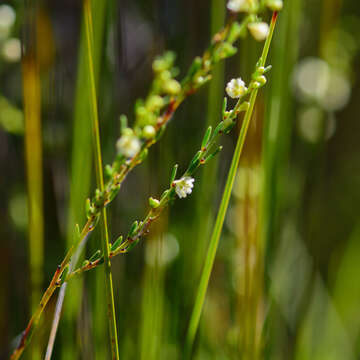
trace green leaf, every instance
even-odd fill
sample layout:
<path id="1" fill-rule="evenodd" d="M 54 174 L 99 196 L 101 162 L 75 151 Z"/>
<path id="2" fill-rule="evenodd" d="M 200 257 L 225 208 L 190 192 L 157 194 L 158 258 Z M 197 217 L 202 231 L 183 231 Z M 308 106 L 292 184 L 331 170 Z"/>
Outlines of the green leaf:
<path id="1" fill-rule="evenodd" d="M 208 131 L 206 131 L 201 144 L 201 148 L 206 148 L 212 132 L 212 128 L 210 125 L 207 130 Z"/>
<path id="2" fill-rule="evenodd" d="M 113 251 L 117 249 L 121 244 L 123 240 L 123 236 L 119 236 L 111 246 L 111 251 Z"/>

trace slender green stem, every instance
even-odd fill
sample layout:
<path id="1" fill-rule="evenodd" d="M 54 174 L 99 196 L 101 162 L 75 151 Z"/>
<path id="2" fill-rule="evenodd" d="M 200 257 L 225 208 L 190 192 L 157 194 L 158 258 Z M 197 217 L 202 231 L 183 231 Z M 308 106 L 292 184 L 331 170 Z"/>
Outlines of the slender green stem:
<path id="1" fill-rule="evenodd" d="M 190 321 L 186 339 L 185 354 L 185 358 L 190 358 L 194 340 L 198 327 L 210 277 L 215 258 L 224 221 L 230 198 L 237 170 L 240 158 L 244 144 L 247 132 L 252 115 L 258 91 L 256 88 L 251 94 L 250 99 L 250 105 L 245 115 L 232 160 L 225 187 L 210 242 L 195 301 Z M 269 49 L 277 18 L 277 12 L 274 12 L 271 22 L 269 35 L 266 40 L 261 57 L 257 65 L 260 67 L 265 65 Z"/>
<path id="2" fill-rule="evenodd" d="M 90 84 L 93 126 L 95 145 L 95 151 L 97 180 L 100 191 L 104 192 L 104 183 L 102 159 L 101 152 L 98 113 L 96 91 L 94 69 L 93 58 L 92 60 L 93 49 L 92 18 L 91 13 L 90 0 L 84 0 L 85 21 L 86 35 L 88 52 Z M 104 265 L 106 281 L 107 311 L 109 319 L 109 324 L 112 358 L 115 359 L 119 359 L 119 355 L 117 333 L 113 286 L 112 280 L 111 265 L 109 254 L 109 240 L 106 208 L 102 207 L 102 241 L 104 257 Z"/>

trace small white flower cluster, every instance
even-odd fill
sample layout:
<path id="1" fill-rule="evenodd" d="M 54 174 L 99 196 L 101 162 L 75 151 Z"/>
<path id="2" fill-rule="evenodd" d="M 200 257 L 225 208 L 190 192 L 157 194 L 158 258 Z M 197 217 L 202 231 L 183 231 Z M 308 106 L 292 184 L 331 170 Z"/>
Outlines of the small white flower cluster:
<path id="1" fill-rule="evenodd" d="M 246 88 L 244 81 L 240 78 L 236 78 L 238 79 L 233 79 L 227 83 L 226 90 L 227 94 L 232 98 L 239 98 L 244 95 L 247 90 L 247 86 Z"/>
<path id="2" fill-rule="evenodd" d="M 227 8 L 231 11 L 236 12 L 248 12 L 251 10 L 252 0 L 229 0 L 227 4 Z"/>
<path id="3" fill-rule="evenodd" d="M 258 41 L 262 41 L 266 39 L 268 37 L 270 29 L 268 24 L 264 22 L 256 22 L 248 24 L 248 28 L 252 36 Z"/>
<path id="4" fill-rule="evenodd" d="M 141 147 L 141 143 L 137 136 L 136 137 L 131 129 L 125 129 L 130 131 L 125 131 L 121 137 L 117 141 L 116 145 L 118 152 L 119 153 L 123 155 L 127 158 L 130 158 L 134 156 L 140 151 Z"/>
<path id="5" fill-rule="evenodd" d="M 173 182 L 174 186 L 175 184 L 175 189 L 176 193 L 179 197 L 180 198 L 184 198 L 188 195 L 191 194 L 193 188 L 194 178 L 188 177 L 190 176 L 185 176 L 180 179 Z"/>

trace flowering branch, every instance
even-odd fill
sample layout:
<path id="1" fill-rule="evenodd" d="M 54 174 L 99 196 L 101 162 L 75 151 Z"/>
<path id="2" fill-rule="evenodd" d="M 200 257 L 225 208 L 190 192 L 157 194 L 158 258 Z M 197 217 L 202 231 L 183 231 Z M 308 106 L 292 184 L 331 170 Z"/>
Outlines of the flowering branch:
<path id="1" fill-rule="evenodd" d="M 256 91 L 266 83 L 266 79 L 264 75 L 271 67 L 266 68 L 258 66 L 252 76 L 252 80 L 247 88 L 241 78 L 233 79 L 227 84 L 226 91 L 229 96 L 238 100 L 234 108 L 228 111 L 226 110 L 227 102 L 226 97 L 224 100 L 222 119 L 213 132 L 211 127 L 208 128 L 203 138 L 200 149 L 194 156 L 189 164 L 187 169 L 179 179 L 175 180 L 177 169 L 177 165 L 174 166 L 170 179 L 170 186 L 162 194 L 159 200 L 149 197 L 150 210 L 142 221 L 135 221 L 132 225 L 130 230 L 124 241 L 122 236 L 118 237 L 110 247 L 109 257 L 112 258 L 118 255 L 127 253 L 145 236 L 149 233 L 152 223 L 159 218 L 164 209 L 174 202 L 177 197 L 184 198 L 192 192 L 194 180 L 193 176 L 200 166 L 204 165 L 221 151 L 222 146 L 216 146 L 220 135 L 229 133 L 234 126 L 240 112 L 247 111 L 249 104 L 246 98 Z M 67 275 L 64 281 L 66 282 L 72 279 L 73 277 L 95 268 L 104 263 L 104 258 L 100 250 L 97 250 L 89 259 L 84 261 L 82 266 Z"/>
<path id="2" fill-rule="evenodd" d="M 196 57 L 191 65 L 187 74 L 180 84 L 175 78 L 176 70 L 173 66 L 175 58 L 173 54 L 168 52 L 164 56 L 156 58 L 153 64 L 155 76 L 149 95 L 145 101 L 139 100 L 136 104 L 135 109 L 136 121 L 132 129 L 127 126 L 127 116 L 121 116 L 121 136 L 116 145 L 118 153 L 112 165 L 105 166 L 105 172 L 109 178 L 102 191 L 96 189 L 95 194 L 92 198 L 87 200 L 86 207 L 87 222 L 79 233 L 74 244 L 67 252 L 64 259 L 55 272 L 51 281 L 31 319 L 23 332 L 19 343 L 11 356 L 11 360 L 19 359 L 31 339 L 33 333 L 38 324 L 43 311 L 55 290 L 68 278 L 69 263 L 76 250 L 90 234 L 97 224 L 103 209 L 114 199 L 127 175 L 133 168 L 144 161 L 151 146 L 159 140 L 176 110 L 183 101 L 211 79 L 211 71 L 216 63 L 235 54 L 238 49 L 232 45 L 240 38 L 245 35 L 248 28 L 252 35 L 259 41 L 260 37 L 256 35 L 250 24 L 261 24 L 257 14 L 269 5 L 263 1 L 246 16 L 241 23 L 237 23 L 235 12 L 243 10 L 229 7 L 230 2 L 240 3 L 249 1 L 256 4 L 258 0 L 233 0 L 228 3 L 228 9 L 234 12 L 224 28 L 214 35 L 211 44 L 201 57 Z M 156 212 L 154 207 L 140 226 L 135 226 L 136 238 L 130 237 L 121 245 L 125 247 L 117 249 L 109 257 L 129 251 L 146 232 L 151 224 L 158 216 L 160 208 Z M 213 136 L 228 132 L 234 125 L 237 114 L 244 109 L 238 103 L 230 113 L 225 111 L 223 120 L 215 130 Z M 191 165 L 195 169 L 206 161 L 201 155 L 207 154 L 207 151 L 200 150 L 191 163 L 188 170 L 188 175 L 191 175 Z M 181 190 L 176 191 L 176 182 L 173 188 L 169 189 L 165 199 L 171 200 L 171 196 L 175 196 L 175 192 L 179 194 L 187 194 L 186 186 Z M 244 96 L 256 86 L 262 86 L 261 82 L 257 81 L 244 92 Z M 214 153 L 209 155 L 207 159 L 215 155 Z M 167 200 L 164 205 L 168 204 Z"/>

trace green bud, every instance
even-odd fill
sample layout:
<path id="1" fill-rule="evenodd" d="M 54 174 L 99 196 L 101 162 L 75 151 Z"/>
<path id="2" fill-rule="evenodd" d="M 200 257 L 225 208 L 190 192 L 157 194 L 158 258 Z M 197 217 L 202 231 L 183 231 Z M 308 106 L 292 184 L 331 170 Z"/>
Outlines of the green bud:
<path id="1" fill-rule="evenodd" d="M 164 82 L 163 87 L 164 92 L 170 95 L 175 95 L 179 94 L 181 90 L 181 86 L 179 82 L 177 80 L 173 79 L 169 79 L 169 80 Z"/>
<path id="2" fill-rule="evenodd" d="M 106 165 L 105 168 L 105 172 L 106 176 L 111 177 L 112 177 L 113 173 L 113 169 L 111 165 Z"/>
<path id="3" fill-rule="evenodd" d="M 254 78 L 252 79 L 256 79 L 256 77 L 260 76 L 258 75 L 263 75 L 265 71 L 265 68 L 262 66 L 260 66 L 256 68 L 255 72 L 252 77 Z"/>
<path id="4" fill-rule="evenodd" d="M 151 125 L 147 125 L 143 128 L 142 132 L 142 136 L 146 139 L 149 139 L 154 138 L 155 134 L 156 136 L 156 131 L 154 127 Z"/>
<path id="5" fill-rule="evenodd" d="M 171 79 L 172 78 L 171 73 L 170 71 L 166 70 L 160 73 L 159 77 L 162 82 L 165 82 Z"/>
<path id="6" fill-rule="evenodd" d="M 235 21 L 231 26 L 227 39 L 227 43 L 228 42 L 232 44 L 240 37 L 246 34 L 246 29 L 245 27 L 240 25 L 239 23 Z"/>
<path id="7" fill-rule="evenodd" d="M 151 95 L 146 102 L 146 108 L 150 111 L 156 111 L 163 107 L 164 103 L 164 101 L 162 97 L 158 95 Z"/>
<path id="8" fill-rule="evenodd" d="M 172 66 L 176 58 L 176 54 L 175 53 L 171 51 L 167 51 L 163 56 L 164 61 L 166 62 L 169 68 Z"/>
<path id="9" fill-rule="evenodd" d="M 156 208 L 160 205 L 160 201 L 151 197 L 149 199 L 149 203 L 150 207 L 155 209 Z"/>
<path id="10" fill-rule="evenodd" d="M 127 127 L 128 128 L 124 128 L 122 131 L 122 135 L 125 136 L 133 136 L 133 134 L 134 134 L 132 129 Z"/>
<path id="11" fill-rule="evenodd" d="M 89 198 L 87 198 L 85 206 L 86 215 L 88 219 L 93 215 L 93 207 Z"/>
<path id="12" fill-rule="evenodd" d="M 100 205 L 103 199 L 103 192 L 102 192 L 98 189 L 96 189 L 95 192 L 95 201 L 96 205 Z"/>
<path id="13" fill-rule="evenodd" d="M 230 131 L 234 126 L 236 122 L 231 119 L 233 118 L 229 117 L 225 119 L 223 123 L 224 123 L 224 127 L 223 129 L 224 133 L 226 133 L 230 132 Z"/>
<path id="14" fill-rule="evenodd" d="M 262 86 L 266 84 L 267 80 L 265 76 L 261 75 L 262 76 L 258 76 L 256 79 L 256 81 L 260 83 Z"/>

